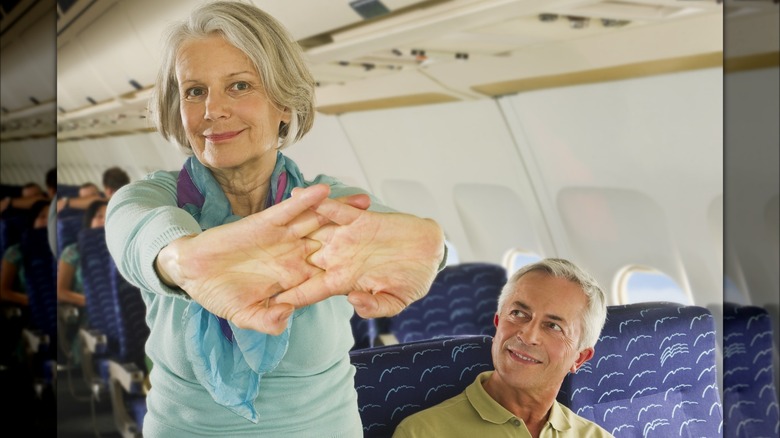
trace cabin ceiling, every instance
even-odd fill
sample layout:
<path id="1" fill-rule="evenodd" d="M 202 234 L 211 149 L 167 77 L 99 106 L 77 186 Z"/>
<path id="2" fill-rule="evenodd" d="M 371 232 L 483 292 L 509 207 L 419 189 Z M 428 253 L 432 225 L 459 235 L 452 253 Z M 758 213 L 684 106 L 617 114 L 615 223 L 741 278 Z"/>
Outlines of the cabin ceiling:
<path id="1" fill-rule="evenodd" d="M 255 4 L 282 21 L 303 46 L 318 84 L 317 107 L 324 114 L 429 103 L 487 98 L 547 86 L 594 80 L 594 74 L 641 75 L 643 71 L 710 67 L 718 63 L 722 53 L 722 4 L 715 0 L 253 0 Z M 145 116 L 149 90 L 153 86 L 164 29 L 173 21 L 183 19 L 197 2 L 190 0 L 58 0 L 56 6 L 56 37 L 48 19 L 40 19 L 45 1 L 18 0 L 2 18 L 3 70 L 2 106 L 4 138 L 35 129 L 27 120 L 37 112 L 56 106 L 58 140 L 152 129 Z M 48 70 L 33 67 L 29 49 L 49 37 L 56 38 L 56 49 L 37 50 L 39 62 L 55 62 L 56 88 L 43 89 L 40 81 L 28 81 L 32 73 Z M 773 2 L 734 1 L 731 10 L 774 8 Z"/>

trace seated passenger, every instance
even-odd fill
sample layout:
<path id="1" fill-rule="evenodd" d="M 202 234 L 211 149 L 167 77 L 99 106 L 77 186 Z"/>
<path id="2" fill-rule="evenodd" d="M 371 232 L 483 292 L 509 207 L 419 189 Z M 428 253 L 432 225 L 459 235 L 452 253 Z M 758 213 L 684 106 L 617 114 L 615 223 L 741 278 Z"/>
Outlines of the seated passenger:
<path id="1" fill-rule="evenodd" d="M 118 167 L 112 167 L 103 171 L 102 179 L 104 189 L 105 197 L 98 192 L 93 194 L 86 195 L 82 195 L 81 187 L 79 193 L 79 197 L 73 198 L 63 197 L 57 201 L 57 211 L 59 212 L 67 208 L 85 210 L 96 200 L 105 199 L 110 199 L 113 194 L 120 188 L 129 183 L 130 179 L 127 173 L 122 169 Z"/>
<path id="2" fill-rule="evenodd" d="M 78 196 L 81 198 L 92 197 L 97 196 L 101 196 L 100 190 L 95 183 L 87 182 L 79 186 Z"/>
<path id="3" fill-rule="evenodd" d="M 37 183 L 29 182 L 22 186 L 20 196 L 18 197 L 6 197 L 0 200 L 0 213 L 5 212 L 5 214 L 14 214 L 19 210 L 29 210 L 37 202 L 43 200 L 49 200 L 49 197 Z"/>
<path id="4" fill-rule="evenodd" d="M 28 306 L 28 298 L 26 294 L 26 287 L 24 279 L 23 254 L 21 250 L 21 244 L 17 243 L 10 246 L 5 250 L 0 267 L 0 300 L 4 303 L 13 303 L 17 305 Z M 30 227 L 35 228 L 46 228 L 48 223 L 48 214 L 50 203 L 45 200 L 40 200 L 31 206 L 28 212 L 30 219 Z"/>
<path id="5" fill-rule="evenodd" d="M 605 295 L 594 279 L 570 262 L 562 259 L 546 259 L 518 270 L 502 289 L 494 322 L 496 330 L 492 348 L 494 371 L 483 372 L 462 393 L 439 404 L 407 417 L 397 427 L 393 438 L 422 437 L 609 437 L 613 436 L 598 425 L 577 415 L 555 399 L 566 375 L 574 372 L 594 355 L 594 347 L 606 319 Z"/>
<path id="6" fill-rule="evenodd" d="M 86 322 L 86 314 L 85 310 L 86 302 L 83 292 L 83 287 L 78 243 L 74 242 L 63 249 L 58 265 L 57 280 L 57 299 L 59 303 L 67 303 L 80 307 L 79 318 L 77 326 L 82 327 Z M 82 228 L 96 228 L 104 226 L 107 201 L 103 200 L 93 201 L 86 211 L 83 220 Z M 78 364 L 80 360 L 80 352 L 79 337 L 75 331 L 70 338 L 72 364 Z"/>

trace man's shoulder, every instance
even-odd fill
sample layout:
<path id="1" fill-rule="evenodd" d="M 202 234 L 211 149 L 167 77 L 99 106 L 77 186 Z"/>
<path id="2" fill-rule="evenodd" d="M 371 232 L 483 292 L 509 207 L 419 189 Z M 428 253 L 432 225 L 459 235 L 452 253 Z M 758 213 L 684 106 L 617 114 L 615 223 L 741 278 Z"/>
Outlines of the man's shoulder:
<path id="1" fill-rule="evenodd" d="M 464 416 L 464 412 L 472 409 L 469 401 L 464 391 L 459 394 L 430 407 L 417 412 L 407 417 L 397 426 L 395 436 L 400 437 L 412 437 L 433 436 L 429 433 L 437 432 L 441 432 L 442 425 L 452 425 L 459 422 Z"/>
<path id="2" fill-rule="evenodd" d="M 610 438 L 614 436 L 611 434 L 598 424 L 575 413 L 565 405 L 558 403 L 567 418 L 572 428 L 577 434 L 579 436 L 585 436 L 599 438 Z"/>

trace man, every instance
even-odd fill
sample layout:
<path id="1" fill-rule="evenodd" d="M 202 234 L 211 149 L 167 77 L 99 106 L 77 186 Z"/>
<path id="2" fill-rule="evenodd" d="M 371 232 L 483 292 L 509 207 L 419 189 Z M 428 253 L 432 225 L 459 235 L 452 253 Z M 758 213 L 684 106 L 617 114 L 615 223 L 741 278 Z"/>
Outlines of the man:
<path id="1" fill-rule="evenodd" d="M 396 429 L 393 438 L 441 437 L 612 437 L 604 428 L 577 415 L 555 400 L 566 374 L 574 372 L 594 355 L 594 347 L 606 319 L 606 306 L 604 293 L 592 277 L 567 260 L 559 259 L 545 259 L 539 262 L 523 267 L 512 276 L 502 290 L 498 303 L 498 311 L 494 317 L 496 329 L 492 347 L 493 371 L 481 373 L 462 393 L 437 405 L 407 417 Z"/>

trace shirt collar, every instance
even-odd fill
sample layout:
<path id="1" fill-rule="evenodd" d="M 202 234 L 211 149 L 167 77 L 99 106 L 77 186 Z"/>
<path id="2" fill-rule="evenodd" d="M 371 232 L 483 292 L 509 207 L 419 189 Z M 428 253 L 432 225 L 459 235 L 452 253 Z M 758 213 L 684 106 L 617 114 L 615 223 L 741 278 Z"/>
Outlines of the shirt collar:
<path id="1" fill-rule="evenodd" d="M 515 415 L 506 409 L 490 396 L 483 387 L 483 383 L 488 380 L 494 371 L 488 371 L 479 374 L 473 383 L 466 388 L 465 394 L 470 403 L 483 420 L 496 424 L 503 424 L 516 418 Z M 548 420 L 548 425 L 557 431 L 565 431 L 571 428 L 570 420 L 563 408 L 556 400 L 552 406 Z"/>

